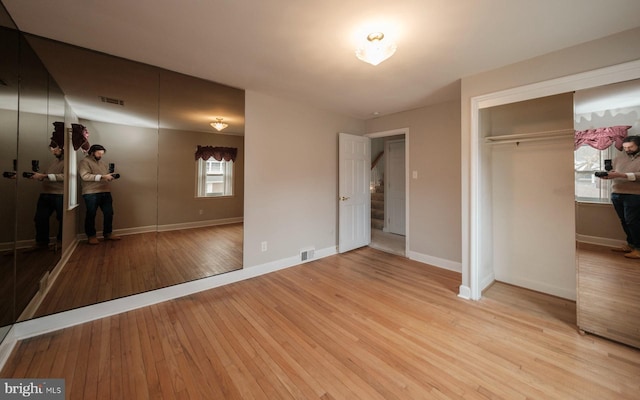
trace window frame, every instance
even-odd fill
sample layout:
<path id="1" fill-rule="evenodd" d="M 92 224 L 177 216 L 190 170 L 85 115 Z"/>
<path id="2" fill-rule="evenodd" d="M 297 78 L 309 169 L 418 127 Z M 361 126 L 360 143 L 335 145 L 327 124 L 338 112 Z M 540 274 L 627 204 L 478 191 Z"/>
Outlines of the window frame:
<path id="1" fill-rule="evenodd" d="M 594 172 L 599 171 L 604 171 L 604 159 L 613 159 L 619 153 L 613 144 L 605 149 L 601 150 L 596 149 L 587 145 L 580 146 L 579 148 L 574 151 L 574 175 L 575 201 L 581 203 L 611 204 L 611 194 L 612 180 L 605 180 L 595 177 Z M 598 153 L 599 157 L 598 164 L 599 164 L 598 168 L 589 168 L 579 171 L 578 168 L 577 152 L 583 148 L 587 148 L 592 149 L 594 153 Z M 599 197 L 592 197 L 578 196 L 579 176 L 589 176 L 591 180 L 594 184 L 601 185 L 598 189 L 600 194 Z M 583 177 L 581 181 L 585 181 Z"/>
<path id="2" fill-rule="evenodd" d="M 234 166 L 233 161 L 217 160 L 211 157 L 206 160 L 200 158 L 196 160 L 196 181 L 195 194 L 196 198 L 211 198 L 230 197 L 234 196 L 235 191 Z M 222 178 L 223 192 L 207 193 L 207 176 L 221 176 Z M 207 167 L 209 162 L 219 163 L 223 170 L 221 173 L 210 173 Z"/>

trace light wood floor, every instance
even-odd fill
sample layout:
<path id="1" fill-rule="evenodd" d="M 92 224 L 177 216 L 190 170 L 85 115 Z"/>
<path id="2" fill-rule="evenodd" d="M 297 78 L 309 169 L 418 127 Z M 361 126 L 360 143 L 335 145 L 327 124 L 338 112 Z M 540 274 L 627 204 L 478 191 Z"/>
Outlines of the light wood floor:
<path id="1" fill-rule="evenodd" d="M 89 245 L 85 242 L 80 243 L 61 272 L 34 316 L 42 316 L 83 306 L 143 292 L 240 269 L 243 264 L 243 224 L 232 224 L 189 229 L 139 234 L 123 236 L 121 241 L 105 241 L 97 245 Z"/>
<path id="2" fill-rule="evenodd" d="M 369 248 L 363 248 L 241 282 L 26 340 L 18 344 L 0 375 L 4 378 L 45 377 L 66 379 L 67 398 L 74 399 L 494 399 L 637 399 L 640 391 L 640 351 L 593 335 L 580 336 L 575 325 L 575 303 L 496 282 L 478 303 L 456 297 L 461 275 Z"/>

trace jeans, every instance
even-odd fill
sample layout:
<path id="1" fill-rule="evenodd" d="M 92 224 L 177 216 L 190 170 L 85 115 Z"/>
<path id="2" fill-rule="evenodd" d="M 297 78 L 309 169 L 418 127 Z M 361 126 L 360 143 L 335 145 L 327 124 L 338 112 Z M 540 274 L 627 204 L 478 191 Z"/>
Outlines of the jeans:
<path id="1" fill-rule="evenodd" d="M 621 222 L 624 231 L 627 237 L 627 242 L 631 247 L 640 249 L 640 195 L 612 193 L 611 198 L 614 208 Z"/>
<path id="2" fill-rule="evenodd" d="M 103 236 L 109 236 L 112 232 L 113 212 L 111 192 L 101 192 L 103 193 L 83 194 L 83 198 L 86 206 L 85 227 L 85 232 L 88 237 L 95 237 L 96 235 L 95 220 L 98 208 L 102 209 L 103 219 Z"/>
<path id="3" fill-rule="evenodd" d="M 63 194 L 55 194 L 41 193 L 38 199 L 37 204 L 36 213 L 34 219 L 36 231 L 36 243 L 40 245 L 46 245 L 49 243 L 50 223 L 50 217 L 55 211 L 58 224 L 57 240 L 62 241 L 62 227 L 63 205 Z"/>

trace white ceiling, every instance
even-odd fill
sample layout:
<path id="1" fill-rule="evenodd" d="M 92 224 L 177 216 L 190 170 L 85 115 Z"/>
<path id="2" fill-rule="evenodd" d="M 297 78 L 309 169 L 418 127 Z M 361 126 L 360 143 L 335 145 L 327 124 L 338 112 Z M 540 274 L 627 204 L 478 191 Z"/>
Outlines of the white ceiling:
<path id="1" fill-rule="evenodd" d="M 372 118 L 375 111 L 383 115 L 457 98 L 460 78 L 640 26 L 640 0 L 400 0 L 383 2 L 367 0 L 108 0 L 1 0 L 22 31 L 138 61 L 243 89 L 261 91 L 343 113 L 361 119 Z M 357 41 L 371 32 L 380 30 L 396 39 L 398 50 L 393 57 L 375 67 L 357 60 L 354 53 Z"/>

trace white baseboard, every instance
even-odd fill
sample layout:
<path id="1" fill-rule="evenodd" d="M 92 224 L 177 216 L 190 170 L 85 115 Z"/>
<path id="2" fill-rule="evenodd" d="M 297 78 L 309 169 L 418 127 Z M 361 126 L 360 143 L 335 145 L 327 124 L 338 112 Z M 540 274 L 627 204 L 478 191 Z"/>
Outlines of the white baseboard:
<path id="1" fill-rule="evenodd" d="M 462 266 L 461 262 L 457 262 L 427 255 L 411 251 L 408 251 L 408 258 L 417 261 L 434 266 L 452 271 L 462 273 Z"/>
<path id="2" fill-rule="evenodd" d="M 5 364 L 12 352 L 18 340 L 15 335 L 14 327 L 11 327 L 7 334 L 4 338 L 0 343 L 0 371 L 3 369 Z"/>
<path id="3" fill-rule="evenodd" d="M 458 298 L 459 297 L 467 300 L 471 300 L 471 291 L 469 287 L 464 285 L 460 285 L 459 288 Z"/>

